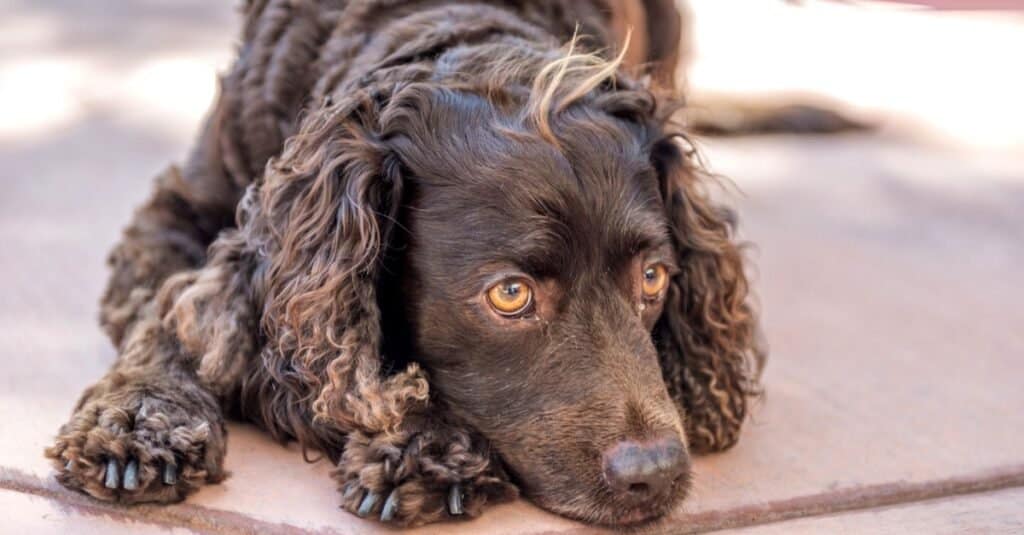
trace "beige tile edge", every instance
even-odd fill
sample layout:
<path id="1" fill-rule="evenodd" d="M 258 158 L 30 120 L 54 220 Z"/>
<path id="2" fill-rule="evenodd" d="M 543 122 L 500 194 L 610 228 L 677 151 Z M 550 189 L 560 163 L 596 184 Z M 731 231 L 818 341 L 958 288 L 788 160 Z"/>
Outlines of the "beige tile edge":
<path id="1" fill-rule="evenodd" d="M 793 498 L 718 510 L 676 515 L 658 525 L 633 532 L 637 534 L 699 533 L 771 523 L 797 518 L 851 511 L 1024 486 L 1024 463 L 987 469 L 966 475 L 921 482 L 895 482 L 847 488 Z M 0 467 L 0 488 L 44 497 L 56 501 L 82 514 L 103 515 L 171 527 L 182 527 L 205 533 L 272 533 L 289 534 L 312 532 L 294 525 L 270 523 L 252 518 L 243 514 L 185 503 L 167 506 L 151 506 L 141 505 L 126 507 L 101 502 L 63 488 L 51 478 L 44 480 L 11 468 Z M 540 532 L 532 535 L 579 535 L 594 533 L 594 529 L 584 527 L 555 532 Z M 334 533 L 330 530 L 319 533 Z"/>
<path id="2" fill-rule="evenodd" d="M 185 503 L 170 505 L 145 505 L 123 506 L 99 501 L 79 493 L 68 490 L 58 484 L 52 477 L 44 480 L 16 469 L 0 466 L 0 489 L 35 495 L 55 501 L 75 513 L 141 522 L 171 528 L 184 528 L 201 533 L 224 534 L 293 534 L 317 532 L 286 524 L 276 524 L 254 519 L 243 514 Z"/>

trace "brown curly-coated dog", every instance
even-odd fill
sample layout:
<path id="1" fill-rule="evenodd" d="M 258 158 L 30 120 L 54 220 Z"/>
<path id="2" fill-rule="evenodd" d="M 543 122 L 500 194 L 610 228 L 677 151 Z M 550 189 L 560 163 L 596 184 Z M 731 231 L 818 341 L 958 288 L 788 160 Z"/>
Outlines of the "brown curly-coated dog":
<path id="1" fill-rule="evenodd" d="M 103 301 L 101 321 L 121 353 L 108 374 L 86 391 L 48 453 L 61 483 L 101 499 L 126 503 L 175 501 L 224 475 L 226 414 L 254 421 L 275 436 L 323 452 L 334 464 L 345 510 L 404 526 L 480 514 L 484 504 L 524 495 L 551 511 L 585 521 L 617 525 L 647 522 L 669 512 L 689 490 L 689 453 L 722 450 L 736 442 L 761 362 L 741 254 L 732 238 L 732 215 L 710 200 L 692 151 L 667 120 L 673 106 L 650 85 L 672 80 L 681 20 L 671 0 L 253 0 L 246 5 L 242 45 L 187 165 L 159 176 L 153 196 L 137 213 L 111 257 L 113 274 Z M 631 77 L 626 70 L 654 64 L 653 76 Z"/>

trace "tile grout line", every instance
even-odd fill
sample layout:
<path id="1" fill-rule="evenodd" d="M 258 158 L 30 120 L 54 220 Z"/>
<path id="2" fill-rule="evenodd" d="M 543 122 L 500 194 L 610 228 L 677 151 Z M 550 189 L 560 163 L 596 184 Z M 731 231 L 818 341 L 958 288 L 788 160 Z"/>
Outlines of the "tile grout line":
<path id="1" fill-rule="evenodd" d="M 333 530 L 320 530 L 308 529 L 283 523 L 274 523 L 260 520 L 238 512 L 210 508 L 188 503 L 161 505 L 148 505 L 144 504 L 128 506 L 99 501 L 83 494 L 65 489 L 51 478 L 43 479 L 10 467 L 0 467 L 0 489 L 44 498 L 56 503 L 62 510 L 93 516 L 107 516 L 117 520 L 139 522 L 167 528 L 183 528 L 201 533 L 224 534 L 279 534 L 286 535 L 312 533 L 338 533 Z"/>
<path id="2" fill-rule="evenodd" d="M 915 483 L 895 482 L 842 489 L 781 500 L 720 510 L 674 516 L 664 523 L 637 533 L 702 533 L 768 524 L 790 520 L 884 507 L 1000 490 L 1024 486 L 1024 464 L 994 468 L 970 475 Z M 333 530 L 311 530 L 287 524 L 262 521 L 241 513 L 205 507 L 188 503 L 171 505 L 138 505 L 127 507 L 98 501 L 81 494 L 65 489 L 52 480 L 45 480 L 12 468 L 0 467 L 0 489 L 39 496 L 57 502 L 74 511 L 92 515 L 108 515 L 119 519 L 143 522 L 168 527 L 180 527 L 206 533 L 277 533 L 286 534 L 309 533 L 334 533 Z M 593 532 L 594 528 L 581 527 L 560 531 L 539 531 L 532 535 L 580 535 Z"/>
<path id="3" fill-rule="evenodd" d="M 719 512 L 712 511 L 683 516 L 680 520 L 693 522 L 693 527 L 686 530 L 690 533 L 703 533 L 725 529 L 762 525 L 795 519 L 829 515 L 844 512 L 863 510 L 973 494 L 1024 486 L 1024 465 L 1012 465 L 987 470 L 968 475 L 914 483 L 898 482 L 877 484 L 825 492 L 755 505 L 743 506 Z"/>

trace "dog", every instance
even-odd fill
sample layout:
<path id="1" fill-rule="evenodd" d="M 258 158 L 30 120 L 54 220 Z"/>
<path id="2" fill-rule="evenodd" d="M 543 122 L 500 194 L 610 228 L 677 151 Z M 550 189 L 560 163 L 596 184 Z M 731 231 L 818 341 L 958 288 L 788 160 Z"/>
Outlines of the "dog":
<path id="1" fill-rule="evenodd" d="M 680 36 L 679 14 L 670 0 L 252 0 L 245 5 L 241 47 L 185 166 L 165 170 L 110 256 L 112 275 L 101 306 L 101 322 L 119 352 L 109 373 L 86 391 L 47 452 L 60 483 L 99 499 L 122 503 L 173 502 L 225 476 L 226 417 L 242 418 L 333 462 L 344 510 L 400 526 L 479 516 L 486 505 L 525 496 L 543 508 L 585 522 L 623 527 L 652 522 L 672 510 L 690 489 L 690 455 L 727 449 L 737 441 L 763 360 L 734 214 L 707 193 L 712 180 L 671 118 L 678 103 L 671 86 Z"/>

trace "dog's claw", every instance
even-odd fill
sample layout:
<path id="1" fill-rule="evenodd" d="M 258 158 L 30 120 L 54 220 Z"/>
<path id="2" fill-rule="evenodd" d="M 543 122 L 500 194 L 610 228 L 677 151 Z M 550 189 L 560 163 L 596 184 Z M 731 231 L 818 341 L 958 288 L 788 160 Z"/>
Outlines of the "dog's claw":
<path id="1" fill-rule="evenodd" d="M 359 490 L 359 486 L 354 482 L 347 482 L 343 488 L 342 493 L 342 497 L 346 500 L 350 498 Z"/>
<path id="2" fill-rule="evenodd" d="M 72 469 L 74 465 L 74 461 L 72 460 L 68 460 L 65 465 L 65 470 L 68 471 L 72 470 Z"/>
<path id="3" fill-rule="evenodd" d="M 163 473 L 163 483 L 166 485 L 174 485 L 177 481 L 177 470 L 176 465 L 169 463 L 165 465 Z"/>
<path id="4" fill-rule="evenodd" d="M 138 487 L 138 461 L 134 459 L 129 461 L 124 470 L 123 479 L 123 488 L 126 490 L 136 490 Z"/>
<path id="5" fill-rule="evenodd" d="M 380 517 L 382 522 L 389 522 L 394 518 L 398 505 L 398 489 L 396 488 L 389 494 L 384 504 Z"/>
<path id="6" fill-rule="evenodd" d="M 107 489 L 117 489 L 120 485 L 120 480 L 117 461 L 113 459 L 110 459 L 107 464 L 105 472 L 105 480 L 104 484 Z"/>
<path id="7" fill-rule="evenodd" d="M 379 499 L 379 495 L 372 491 L 368 491 L 362 501 L 357 511 L 357 515 L 362 518 L 368 516 L 373 509 Z"/>
<path id="8" fill-rule="evenodd" d="M 461 485 L 457 483 L 450 488 L 448 500 L 448 508 L 451 515 L 461 515 L 464 513 L 462 499 L 463 499 Z"/>

